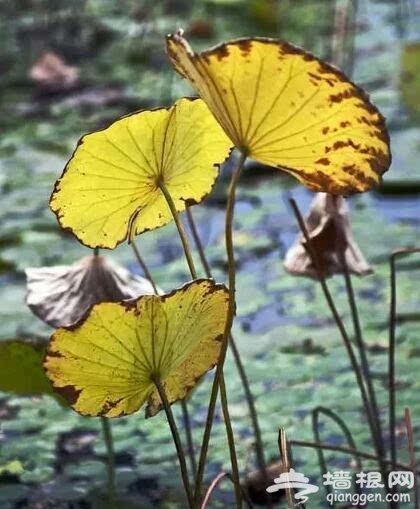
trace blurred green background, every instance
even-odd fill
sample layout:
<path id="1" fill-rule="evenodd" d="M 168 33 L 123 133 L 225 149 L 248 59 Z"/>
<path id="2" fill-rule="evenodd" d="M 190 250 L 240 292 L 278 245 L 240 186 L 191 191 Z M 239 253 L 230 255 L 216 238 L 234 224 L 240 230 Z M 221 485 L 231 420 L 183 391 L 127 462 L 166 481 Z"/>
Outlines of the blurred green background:
<path id="1" fill-rule="evenodd" d="M 420 123 L 420 2 L 416 0 L 169 0 L 163 1 L 105 0 L 0 0 L 0 339 L 47 338 L 52 331 L 29 312 L 24 303 L 26 267 L 72 263 L 89 251 L 60 230 L 47 204 L 52 188 L 82 133 L 103 127 L 120 115 L 139 109 L 169 104 L 192 90 L 171 70 L 164 51 L 164 35 L 182 27 L 196 50 L 230 38 L 255 35 L 281 37 L 343 67 L 353 80 L 365 88 L 386 117 L 391 134 L 394 162 L 379 191 L 350 199 L 355 237 L 376 273 L 354 282 L 381 406 L 381 417 L 386 424 L 387 323 L 389 295 L 387 258 L 393 248 L 416 245 L 420 232 Z M 360 449 L 372 450 L 355 380 L 341 342 L 317 285 L 307 279 L 297 279 L 285 274 L 281 262 L 297 231 L 286 200 L 293 195 L 305 211 L 313 195 L 277 171 L 265 170 L 249 162 L 239 190 L 235 224 L 238 262 L 238 316 L 234 329 L 256 397 L 266 453 L 271 460 L 278 460 L 277 431 L 283 425 L 291 438 L 312 440 L 310 411 L 320 403 L 340 414 L 349 426 Z M 0 392 L 0 465 L 19 459 L 24 470 L 0 475 L 0 508 L 102 508 L 105 478 L 104 450 L 98 419 L 82 418 L 47 397 L 23 398 Z M 113 422 L 117 457 L 117 476 L 121 507 L 183 507 L 174 451 L 163 414 L 147 422 L 141 413 Z M 420 259 L 413 257 L 401 263 L 398 282 L 397 383 L 398 446 L 401 461 L 408 461 L 402 409 L 408 404 L 419 436 L 420 305 Z M 160 286 L 166 291 L 188 280 L 188 271 L 172 224 L 141 236 L 137 242 Z M 227 177 L 224 171 L 213 194 L 194 212 L 218 281 L 226 278 L 223 242 L 223 220 Z M 236 371 L 229 356 L 226 375 L 242 473 L 255 469 L 249 418 Z M 230 467 L 222 418 L 218 412 L 209 456 L 208 479 Z M 196 390 L 191 402 L 195 442 L 200 443 L 210 385 L 210 377 Z M 297 468 L 320 487 L 322 482 L 314 450 L 295 448 L 294 457 Z M 342 317 L 351 325 L 342 277 L 330 280 Z M 141 274 L 128 248 L 123 245 L 108 255 Z M 350 458 L 328 452 L 330 470 L 352 469 Z M 210 507 L 234 507 L 229 485 L 225 485 Z M 337 428 L 325 422 L 322 438 L 336 445 L 345 443 Z M 322 490 L 311 498 L 310 507 L 321 507 L 325 500 Z M 364 468 L 377 468 L 365 461 Z"/>

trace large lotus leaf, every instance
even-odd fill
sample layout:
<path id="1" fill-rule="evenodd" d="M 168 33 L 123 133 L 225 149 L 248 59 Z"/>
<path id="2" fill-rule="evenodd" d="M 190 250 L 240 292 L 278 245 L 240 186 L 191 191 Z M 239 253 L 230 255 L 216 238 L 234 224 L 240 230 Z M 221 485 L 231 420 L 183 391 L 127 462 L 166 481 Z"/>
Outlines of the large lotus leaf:
<path id="1" fill-rule="evenodd" d="M 169 403 L 185 398 L 203 374 L 216 364 L 219 356 L 227 312 L 228 294 L 226 287 L 204 279 L 194 281 L 169 294 L 161 296 L 142 296 L 136 300 L 117 303 L 101 303 L 94 306 L 88 316 L 79 323 L 71 327 L 58 329 L 52 336 L 45 361 L 46 371 L 56 390 L 81 414 L 114 417 L 134 413 L 149 399 L 147 415 L 153 415 L 161 408 L 161 402 L 153 380 L 157 377 L 163 384 Z"/>
<path id="2" fill-rule="evenodd" d="M 218 174 L 218 167 L 228 156 L 232 144 L 212 115 L 203 101 L 184 98 L 176 102 L 172 107 L 140 112 L 121 118 L 103 130 L 86 135 L 81 140 L 56 185 L 51 197 L 50 205 L 63 228 L 71 230 L 82 243 L 91 247 L 113 248 L 132 234 L 138 234 L 167 224 L 171 219 L 171 213 L 161 189 L 161 184 L 165 185 L 173 200 L 177 211 L 182 211 L 187 206 L 201 202 L 210 192 Z"/>
<path id="3" fill-rule="evenodd" d="M 343 73 L 301 49 L 279 40 L 259 38 L 235 40 L 200 53 L 194 53 L 180 32 L 167 38 L 167 50 L 174 67 L 199 93 L 237 148 L 258 161 L 289 172 L 311 189 L 336 194 L 346 194 L 357 191 L 365 191 L 377 185 L 390 164 L 389 139 L 383 118 L 362 90 L 349 81 Z"/>

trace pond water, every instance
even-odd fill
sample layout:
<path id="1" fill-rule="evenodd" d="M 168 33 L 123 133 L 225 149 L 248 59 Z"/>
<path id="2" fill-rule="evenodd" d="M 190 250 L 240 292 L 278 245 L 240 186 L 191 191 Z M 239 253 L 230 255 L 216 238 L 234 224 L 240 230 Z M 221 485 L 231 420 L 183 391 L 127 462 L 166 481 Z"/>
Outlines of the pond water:
<path id="1" fill-rule="evenodd" d="M 49 194 L 79 136 L 131 110 L 168 103 L 191 90 L 170 70 L 163 51 L 163 35 L 182 25 L 194 36 L 193 43 L 198 49 L 227 38 L 248 35 L 281 36 L 331 60 L 339 60 L 356 82 L 365 88 L 388 119 L 394 160 L 380 191 L 350 198 L 354 235 L 376 273 L 354 281 L 364 333 L 373 368 L 384 427 L 387 421 L 386 371 L 387 367 L 388 257 L 393 248 L 415 245 L 420 233 L 420 1 L 264 1 L 224 0 L 155 2 L 152 8 L 141 2 L 80 1 L 80 5 L 43 1 L 1 2 L 0 83 L 3 99 L 0 105 L 0 339 L 47 338 L 52 331 L 33 316 L 24 305 L 26 267 L 72 263 L 88 252 L 76 240 L 60 231 L 48 206 Z M 312 440 L 311 410 L 321 404 L 340 414 L 349 426 L 360 449 L 372 449 L 355 379 L 318 285 L 309 280 L 293 278 L 283 271 L 282 258 L 298 232 L 286 200 L 292 195 L 306 211 L 313 195 L 277 172 L 259 172 L 251 162 L 239 189 L 235 224 L 238 265 L 238 313 L 234 333 L 245 362 L 258 407 L 267 458 L 278 460 L 277 429 L 284 426 L 292 439 Z M 0 477 L 0 508 L 61 507 L 103 507 L 104 448 L 97 419 L 82 418 L 48 398 L 24 398 L 2 393 L 0 401 L 0 465 L 18 458 L 25 469 L 19 476 Z M 174 473 L 175 456 L 163 415 L 147 421 L 140 415 L 113 421 L 119 492 L 127 507 L 178 507 L 180 481 Z M 419 415 L 420 323 L 419 260 L 413 256 L 411 265 L 403 261 L 398 281 L 398 310 L 404 318 L 398 328 L 397 383 L 398 446 L 401 461 L 408 461 L 402 420 L 404 406 L 409 406 L 415 419 Z M 173 225 L 141 236 L 137 242 L 159 285 L 167 291 L 188 280 L 188 272 Z M 217 281 L 226 279 L 223 240 L 223 214 L 228 170 L 224 171 L 212 196 L 194 211 Z M 46 49 L 59 53 L 80 70 L 81 81 L 74 89 L 47 94 L 35 88 L 28 77 L 31 63 Z M 231 357 L 225 370 L 229 391 L 241 469 L 244 473 L 255 468 L 246 402 Z M 218 413 L 210 449 L 208 478 L 229 467 L 222 418 Z M 211 376 L 196 390 L 190 404 L 196 444 L 200 441 Z M 293 454 L 297 467 L 316 484 L 322 485 L 315 451 L 296 447 Z M 343 279 L 337 276 L 329 281 L 345 323 L 351 326 Z M 137 273 L 141 273 L 126 245 L 108 255 Z M 337 444 L 346 445 L 335 426 L 324 423 L 323 438 Z M 352 468 L 348 458 L 328 452 L 330 469 Z M 230 489 L 226 484 L 213 507 L 233 507 Z M 323 506 L 322 488 L 314 498 L 311 507 Z M 363 468 L 376 468 L 366 461 Z"/>

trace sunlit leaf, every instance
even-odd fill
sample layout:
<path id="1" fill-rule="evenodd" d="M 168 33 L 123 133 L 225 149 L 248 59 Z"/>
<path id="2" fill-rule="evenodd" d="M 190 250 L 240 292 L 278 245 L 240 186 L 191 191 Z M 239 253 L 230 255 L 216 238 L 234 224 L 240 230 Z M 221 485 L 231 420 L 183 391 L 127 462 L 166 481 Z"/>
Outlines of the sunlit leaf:
<path id="1" fill-rule="evenodd" d="M 193 85 L 215 116 L 237 148 L 258 161 L 288 171 L 311 189 L 336 194 L 345 194 L 356 191 L 364 191 L 377 185 L 390 164 L 389 141 L 383 118 L 362 90 L 350 82 L 341 72 L 304 51 L 287 43 L 271 39 L 242 39 L 222 44 L 199 54 L 193 52 L 180 32 L 167 38 L 167 50 L 175 69 Z"/>
<path id="2" fill-rule="evenodd" d="M 46 376 L 42 364 L 45 353 L 45 346 L 35 343 L 24 342 L 15 340 L 0 342 L 0 391 L 14 393 L 20 395 L 39 395 L 44 394 L 55 395 L 50 382 Z"/>
<path id="3" fill-rule="evenodd" d="M 155 293 L 153 287 L 147 279 L 137 276 L 103 256 L 97 255 L 91 255 L 83 258 L 70 266 L 60 266 L 33 268 L 26 269 L 27 285 L 26 303 L 37 317 L 54 327 L 67 326 L 79 321 L 92 305 L 104 301 L 111 302 L 138 297 L 142 295 Z"/>
<path id="4" fill-rule="evenodd" d="M 210 192 L 218 173 L 218 165 L 224 161 L 229 154 L 231 143 L 202 101 L 184 98 L 176 102 L 172 107 L 140 112 L 121 118 L 105 129 L 83 137 L 57 183 L 50 202 L 51 209 L 55 212 L 62 227 L 71 230 L 82 243 L 91 247 L 113 248 L 126 239 L 130 232 L 138 234 L 167 224 L 171 219 L 171 213 L 159 186 L 162 181 L 171 195 L 177 210 L 182 211 L 188 205 L 201 202 Z"/>
<path id="5" fill-rule="evenodd" d="M 136 412 L 148 399 L 147 415 L 154 415 L 160 408 L 161 402 L 151 378 L 157 377 L 162 381 L 170 404 L 186 396 L 201 376 L 217 362 L 226 320 L 228 293 L 224 285 L 216 285 L 212 280 L 197 280 L 163 296 L 144 296 L 130 302 L 97 304 L 83 321 L 70 328 L 59 328 L 52 337 L 44 365 L 47 373 L 57 391 L 81 414 L 114 417 Z"/>

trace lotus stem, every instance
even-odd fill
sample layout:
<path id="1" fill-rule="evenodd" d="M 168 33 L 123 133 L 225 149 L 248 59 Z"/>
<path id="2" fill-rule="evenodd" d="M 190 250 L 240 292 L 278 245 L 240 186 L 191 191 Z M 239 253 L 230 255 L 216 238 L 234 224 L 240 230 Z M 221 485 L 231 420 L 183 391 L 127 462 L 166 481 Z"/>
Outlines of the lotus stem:
<path id="1" fill-rule="evenodd" d="M 224 480 L 227 479 L 231 481 L 234 484 L 231 474 L 226 472 L 221 472 L 215 477 L 208 488 L 202 503 L 199 509 L 206 509 L 210 500 L 211 496 L 220 483 Z M 242 493 L 243 497 L 247 504 L 250 509 L 254 509 L 252 503 L 248 496 L 242 488 Z"/>
<path id="2" fill-rule="evenodd" d="M 164 408 L 177 453 L 184 487 L 190 509 L 193 509 L 193 498 L 189 482 L 187 467 L 184 452 L 175 420 L 164 389 L 162 385 L 161 380 L 157 377 L 153 377 L 152 380 L 155 385 L 158 392 Z"/>
<path id="3" fill-rule="evenodd" d="M 188 408 L 186 402 L 183 400 L 181 403 L 183 421 L 186 437 L 189 457 L 192 474 L 194 480 L 197 468 L 195 456 L 192 436 L 191 423 Z M 151 284 L 153 288 L 155 294 L 158 295 L 157 285 L 153 277 L 151 272 L 142 257 L 139 250 L 136 245 L 133 238 L 130 242 L 135 256 L 139 264 L 143 271 L 146 278 Z"/>
<path id="4" fill-rule="evenodd" d="M 207 417 L 200 455 L 198 467 L 195 491 L 195 501 L 196 507 L 199 507 L 199 502 L 207 455 L 218 392 L 219 383 L 223 374 L 223 369 L 231 330 L 233 323 L 235 312 L 235 300 L 236 282 L 235 261 L 233 239 L 233 225 L 236 188 L 247 156 L 246 152 L 241 152 L 236 166 L 232 175 L 229 187 L 228 194 L 225 222 L 225 237 L 228 265 L 229 297 L 228 313 L 224 333 L 221 352 L 215 375 L 213 382 Z"/>
<path id="5" fill-rule="evenodd" d="M 268 487 L 269 481 L 267 473 L 262 438 L 258 420 L 258 417 L 253 396 L 245 369 L 243 365 L 239 351 L 233 336 L 231 333 L 229 340 L 229 344 L 231 348 L 236 366 L 244 391 L 254 432 L 256 455 L 259 468 L 263 477 L 266 481 Z M 190 229 L 205 273 L 208 278 L 212 278 L 212 274 L 209 262 L 208 262 L 203 245 L 190 208 L 187 208 L 187 218 Z"/>
<path id="6" fill-rule="evenodd" d="M 131 240 L 130 243 L 131 246 L 135 257 L 143 272 L 145 277 L 151 284 L 154 292 L 157 296 L 158 294 L 157 286 L 151 273 L 147 265 L 143 259 L 136 244 L 134 240 Z"/>
<path id="7" fill-rule="evenodd" d="M 220 483 L 226 478 L 231 479 L 230 475 L 229 474 L 225 472 L 221 472 L 214 478 L 209 487 L 206 493 L 202 503 L 200 509 L 206 509 L 209 502 L 212 494 Z"/>
<path id="8" fill-rule="evenodd" d="M 380 453 L 380 447 L 369 401 L 361 370 L 354 353 L 352 345 L 342 320 L 338 312 L 336 307 L 317 257 L 312 245 L 311 240 L 304 221 L 299 209 L 294 199 L 289 200 L 300 228 L 305 239 L 308 251 L 314 266 L 326 300 L 342 338 L 345 347 L 347 351 L 352 368 L 355 374 L 361 395 L 364 408 L 367 416 L 372 438 L 378 458 L 381 458 L 380 463 L 382 475 L 386 477 L 386 471 L 383 457 Z"/>
<path id="9" fill-rule="evenodd" d="M 101 417 L 101 422 L 103 434 L 107 452 L 107 474 L 108 500 L 110 509 L 116 509 L 116 500 L 115 477 L 115 458 L 113 440 L 111 425 L 108 419 L 109 418 Z"/>
<path id="10" fill-rule="evenodd" d="M 191 421 L 187 404 L 185 400 L 182 400 L 181 403 L 182 415 L 184 427 L 186 435 L 188 451 L 190 462 L 190 466 L 192 474 L 192 478 L 194 481 L 196 475 L 197 467 L 194 448 L 192 433 Z"/>
<path id="11" fill-rule="evenodd" d="M 187 236 L 183 225 L 179 217 L 179 215 L 174 202 L 168 190 L 163 182 L 159 180 L 159 186 L 166 200 L 177 228 L 187 262 L 191 275 L 193 279 L 197 279 L 197 274 Z"/>
<path id="12" fill-rule="evenodd" d="M 336 413 L 329 409 L 318 405 L 312 412 L 312 425 L 314 436 L 316 442 L 321 443 L 319 431 L 319 415 L 323 414 L 328 417 L 336 423 L 342 431 L 350 448 L 355 450 L 357 447 L 350 430 L 344 421 Z M 321 447 L 318 451 L 318 455 L 320 466 L 322 476 L 327 473 L 327 465 Z M 355 460 L 357 465 L 357 471 L 362 473 L 363 467 L 359 456 L 355 456 Z M 325 485 L 326 492 L 327 494 L 331 493 L 330 485 Z"/>
<path id="13" fill-rule="evenodd" d="M 419 499 L 418 486 L 418 482 L 416 472 L 416 467 L 415 444 L 414 435 L 411 422 L 411 416 L 409 408 L 405 408 L 405 419 L 407 435 L 408 449 L 410 464 L 414 477 L 413 494 L 414 492 L 414 507 L 416 508 L 420 507 Z"/>
<path id="14" fill-rule="evenodd" d="M 194 263 L 192 253 L 186 233 L 174 203 L 170 194 L 163 182 L 159 182 L 160 188 L 167 202 L 178 230 L 178 231 L 192 279 L 197 279 L 197 272 Z M 230 416 L 226 398 L 221 398 L 221 401 L 225 424 L 232 467 L 232 476 L 238 486 L 235 490 L 235 495 L 240 497 L 239 473 L 237 463 L 237 457 Z M 197 473 L 196 483 L 200 470 L 200 463 L 197 470 L 195 470 Z M 194 498 L 194 504 L 199 504 L 198 500 Z M 229 316 L 230 300 L 229 298 L 228 314 Z M 238 508 L 241 508 L 242 505 L 239 501 Z M 224 344 L 223 342 L 221 352 L 224 348 Z M 203 468 L 201 472 L 205 472 Z M 217 398 L 217 391 L 216 393 L 216 400 Z"/>
<path id="15" fill-rule="evenodd" d="M 228 404 L 225 381 L 224 376 L 221 376 L 220 381 L 220 393 L 221 403 L 229 445 L 233 443 L 233 451 L 235 451 L 235 447 L 234 436 L 232 427 L 230 417 L 228 413 L 226 413 L 226 409 L 228 409 Z M 241 486 L 240 482 L 238 465 L 236 453 L 232 453 L 232 449 L 230 448 L 231 453 L 230 455 L 232 467 L 232 475 L 234 487 L 236 503 L 237 507 L 240 508 L 242 507 L 242 499 Z"/>
<path id="16" fill-rule="evenodd" d="M 390 294 L 389 331 L 389 350 L 388 369 L 389 377 L 388 381 L 389 399 L 389 427 L 390 445 L 391 467 L 394 471 L 397 461 L 396 438 L 395 430 L 396 418 L 396 398 L 395 375 L 395 342 L 397 306 L 396 283 L 396 259 L 401 256 L 416 253 L 420 253 L 420 248 L 409 248 L 395 251 L 390 257 L 389 261 L 390 265 Z"/>
<path id="17" fill-rule="evenodd" d="M 280 455 L 282 462 L 282 470 L 287 474 L 287 478 L 289 482 L 288 474 L 293 466 L 290 443 L 287 438 L 287 434 L 284 428 L 280 428 L 278 435 L 278 446 Z M 286 489 L 286 493 L 288 508 L 293 509 L 295 506 L 294 497 L 294 493 L 291 487 L 289 485 Z M 306 507 L 303 505 L 303 509 Z"/>
<path id="18" fill-rule="evenodd" d="M 350 455 L 355 456 L 369 460 L 380 462 L 380 458 L 379 458 L 374 454 L 366 453 L 359 450 L 347 448 L 348 447 L 336 446 L 332 445 L 318 442 L 307 441 L 303 440 L 290 440 L 290 445 L 300 447 L 310 448 L 317 449 L 322 449 L 341 453 Z M 411 466 L 401 463 L 397 462 L 396 467 L 401 470 L 408 471 L 412 470 Z M 391 464 L 391 460 L 384 459 L 384 464 Z"/>
<path id="19" fill-rule="evenodd" d="M 188 224 L 200 259 L 203 269 L 205 273 L 207 278 L 212 278 L 211 268 L 206 257 L 203 245 L 191 211 L 190 207 L 186 207 L 186 215 Z"/>
<path id="20" fill-rule="evenodd" d="M 318 414 L 315 408 L 312 412 L 312 429 L 315 441 L 315 442 L 320 443 L 321 441 L 318 424 Z M 318 457 L 318 461 L 321 473 L 321 477 L 328 473 L 327 467 L 327 463 L 325 457 L 323 453 L 323 449 L 319 448 L 317 451 Z M 326 495 L 329 495 L 332 491 L 330 485 L 326 484 L 325 486 L 324 484 Z"/>
<path id="21" fill-rule="evenodd" d="M 370 402 L 372 414 L 378 437 L 378 444 L 380 447 L 380 456 L 385 458 L 385 450 L 379 409 L 371 373 L 369 362 L 367 358 L 365 346 L 364 345 L 358 310 L 350 274 L 348 268 L 344 255 L 342 255 L 342 259 L 344 270 L 344 276 L 346 288 L 354 329 L 356 345 L 358 350 L 361 363 L 362 372 L 365 380 L 368 396 Z"/>

